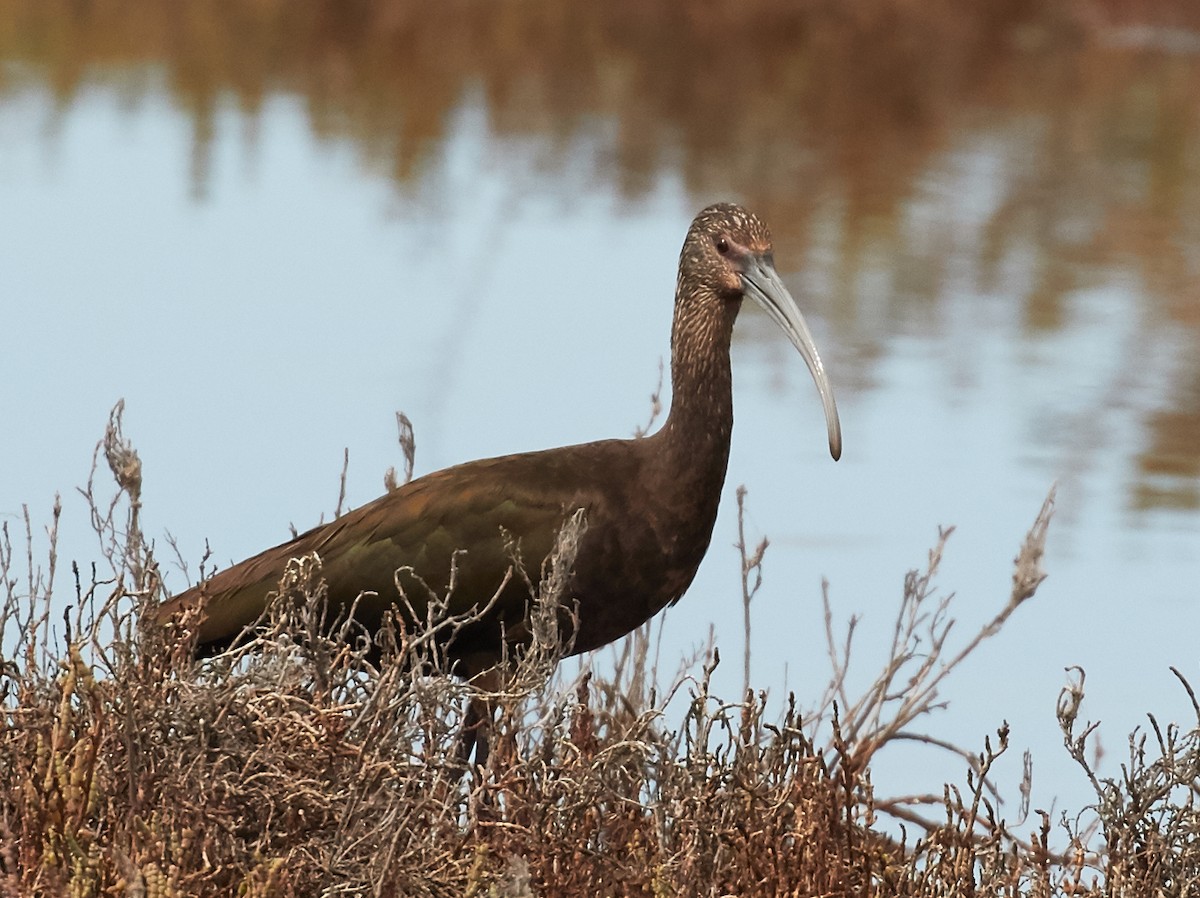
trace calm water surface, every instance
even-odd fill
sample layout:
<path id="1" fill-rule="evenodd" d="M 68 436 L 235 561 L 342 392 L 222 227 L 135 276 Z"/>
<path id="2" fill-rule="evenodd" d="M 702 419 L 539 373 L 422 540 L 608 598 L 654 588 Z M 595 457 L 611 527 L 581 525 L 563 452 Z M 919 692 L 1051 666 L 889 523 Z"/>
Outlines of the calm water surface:
<path id="1" fill-rule="evenodd" d="M 882 663 L 906 570 L 922 564 L 940 525 L 956 525 L 939 583 L 953 593 L 962 640 L 1007 601 L 1012 557 L 1052 483 L 1060 490 L 1041 592 L 943 690 L 950 707 L 928 729 L 972 747 L 1006 719 L 1016 748 L 1034 750 L 1034 806 L 1078 808 L 1089 796 L 1064 753 L 1052 710 L 1070 664 L 1088 669 L 1087 717 L 1103 719 L 1104 770 L 1115 772 L 1127 734 L 1149 712 L 1186 723 L 1189 705 L 1167 666 L 1200 681 L 1195 640 L 1200 612 L 1200 42 L 1186 22 L 1025 20 L 999 3 L 990 21 L 819 22 L 764 4 L 770 35 L 759 54 L 725 68 L 704 64 L 745 21 L 675 20 L 668 7 L 630 15 L 556 4 L 490 4 L 463 15 L 410 16 L 403 2 L 354 18 L 334 4 L 299 4 L 287 19 L 269 10 L 169 20 L 116 7 L 91 18 L 66 5 L 0 2 L 0 404 L 0 517 L 17 526 L 23 502 L 44 523 L 55 491 L 64 493 L 63 553 L 85 563 L 98 557 L 78 495 L 110 406 L 124 396 L 127 429 L 145 461 L 147 530 L 161 541 L 169 531 L 194 567 L 209 541 L 219 561 L 238 560 L 333 511 L 343 448 L 350 447 L 349 503 L 361 504 L 381 492 L 383 470 L 399 461 L 392 412 L 403 408 L 416 424 L 418 474 L 476 457 L 627 434 L 646 421 L 668 340 L 677 251 L 693 212 L 717 198 L 746 201 L 774 227 L 777 263 L 805 310 L 837 389 L 846 443 L 841 463 L 829 461 L 816 393 L 802 363 L 765 317 L 747 308 L 734 337 L 736 428 L 726 494 L 711 551 L 687 599 L 665 616 L 664 659 L 701 647 L 711 626 L 725 658 L 718 691 L 738 694 L 742 635 L 733 489 L 748 486 L 750 534 L 770 536 L 764 585 L 753 606 L 753 682 L 811 703 L 827 681 L 820 599 L 823 577 L 839 622 L 861 615 L 853 681 L 864 686 Z M 933 753 L 893 751 L 876 770 L 876 788 L 892 795 L 961 780 L 961 763 Z M 1020 751 L 1012 751 L 1000 780 L 1019 780 Z"/>

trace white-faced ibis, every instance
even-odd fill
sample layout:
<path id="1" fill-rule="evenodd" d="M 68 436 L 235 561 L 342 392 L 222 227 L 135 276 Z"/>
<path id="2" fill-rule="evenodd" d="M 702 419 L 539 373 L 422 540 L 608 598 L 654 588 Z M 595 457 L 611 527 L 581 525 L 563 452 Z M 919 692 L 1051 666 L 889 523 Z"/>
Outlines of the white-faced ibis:
<path id="1" fill-rule="evenodd" d="M 518 540 L 525 567 L 536 574 L 567 517 L 583 508 L 587 527 L 579 544 L 567 598 L 578 604 L 573 652 L 589 651 L 625 635 L 685 593 L 710 542 L 726 471 L 732 425 L 730 346 L 733 325 L 744 298 L 756 300 L 785 332 L 806 361 L 823 401 L 831 455 L 837 460 L 841 450 L 840 425 L 832 391 L 810 333 L 796 305 L 774 269 L 769 229 L 741 206 L 722 204 L 703 209 L 690 226 L 681 254 L 674 309 L 671 367 L 673 397 L 669 415 L 658 433 L 642 439 L 610 440 L 470 462 L 421 477 L 343 516 L 218 573 L 161 606 L 160 619 L 166 621 L 180 608 L 199 601 L 205 613 L 198 632 L 198 650 L 205 654 L 230 643 L 263 613 L 289 559 L 315 552 L 321 560 L 331 611 L 346 610 L 359 598 L 354 616 L 370 631 L 397 600 L 396 571 L 406 566 L 439 595 L 447 591 L 454 553 L 460 549 L 450 611 L 462 613 L 490 601 L 511 566 L 511 540 Z M 456 635 L 447 652 L 460 674 L 471 677 L 492 668 L 502 655 L 504 638 L 517 643 L 527 632 L 528 586 L 514 577 L 482 620 Z M 413 603 L 429 593 L 415 587 L 405 591 Z"/>

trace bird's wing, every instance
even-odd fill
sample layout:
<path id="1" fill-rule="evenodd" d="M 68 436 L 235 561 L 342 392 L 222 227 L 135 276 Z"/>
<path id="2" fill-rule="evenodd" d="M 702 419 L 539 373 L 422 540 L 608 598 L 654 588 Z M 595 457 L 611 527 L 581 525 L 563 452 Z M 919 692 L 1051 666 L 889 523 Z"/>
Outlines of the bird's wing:
<path id="1" fill-rule="evenodd" d="M 511 565 L 514 544 L 532 579 L 538 580 L 541 565 L 566 517 L 579 507 L 586 507 L 594 498 L 575 488 L 555 489 L 554 482 L 578 482 L 578 477 L 561 477 L 554 459 L 549 470 L 537 465 L 532 454 L 473 462 L 422 477 L 341 517 L 220 572 L 160 606 L 159 620 L 166 621 L 183 607 L 199 602 L 206 612 L 198 637 L 199 645 L 227 643 L 261 616 L 290 559 L 316 553 L 321 559 L 331 605 L 346 607 L 365 591 L 376 595 L 360 598 L 359 614 L 375 619 L 397 601 L 396 570 L 409 567 L 420 581 L 405 573 L 401 578 L 407 597 L 419 614 L 429 599 L 420 580 L 439 596 L 447 594 L 452 563 L 456 568 L 456 579 L 448 610 L 457 614 L 488 601 L 501 585 Z M 498 611 L 506 620 L 524 614 L 524 601 L 516 599 L 515 583 L 506 592 Z"/>

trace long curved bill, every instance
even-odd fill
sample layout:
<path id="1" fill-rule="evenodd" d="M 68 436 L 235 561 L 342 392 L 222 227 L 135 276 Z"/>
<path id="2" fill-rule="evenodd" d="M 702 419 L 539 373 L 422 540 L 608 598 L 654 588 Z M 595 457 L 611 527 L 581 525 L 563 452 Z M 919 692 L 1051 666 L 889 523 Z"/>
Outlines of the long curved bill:
<path id="1" fill-rule="evenodd" d="M 832 388 L 812 336 L 795 301 L 779 277 L 769 257 L 754 256 L 741 276 L 746 295 L 759 304 L 785 333 L 804 359 L 820 394 L 826 420 L 830 453 L 834 460 L 840 459 L 842 442 L 840 423 Z"/>

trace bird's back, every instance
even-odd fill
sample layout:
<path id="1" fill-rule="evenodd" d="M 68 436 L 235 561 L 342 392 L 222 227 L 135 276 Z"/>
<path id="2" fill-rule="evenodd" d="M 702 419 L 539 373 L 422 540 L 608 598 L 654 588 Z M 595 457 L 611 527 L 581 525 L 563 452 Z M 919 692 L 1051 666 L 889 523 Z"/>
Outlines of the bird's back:
<path id="1" fill-rule="evenodd" d="M 603 644 L 614 631 L 628 632 L 668 600 L 640 594 L 661 586 L 655 574 L 663 565 L 652 522 L 635 508 L 645 500 L 642 471 L 647 441 L 612 440 L 471 462 L 424 476 L 342 516 L 220 572 L 162 605 L 162 621 L 197 602 L 205 609 L 198 635 L 199 652 L 208 654 L 227 645 L 262 615 L 290 559 L 315 553 L 320 559 L 332 611 L 344 610 L 357 600 L 356 617 L 371 630 L 398 600 L 397 581 L 419 615 L 433 593 L 446 596 L 454 567 L 454 589 L 447 607 L 455 614 L 487 603 L 499 589 L 517 556 L 535 584 L 565 519 L 582 507 L 586 525 L 570 599 L 580 601 L 582 623 L 576 650 Z M 520 639 L 530 593 L 523 577 L 513 576 L 485 623 L 455 637 L 456 656 L 499 655 L 501 634 Z"/>

